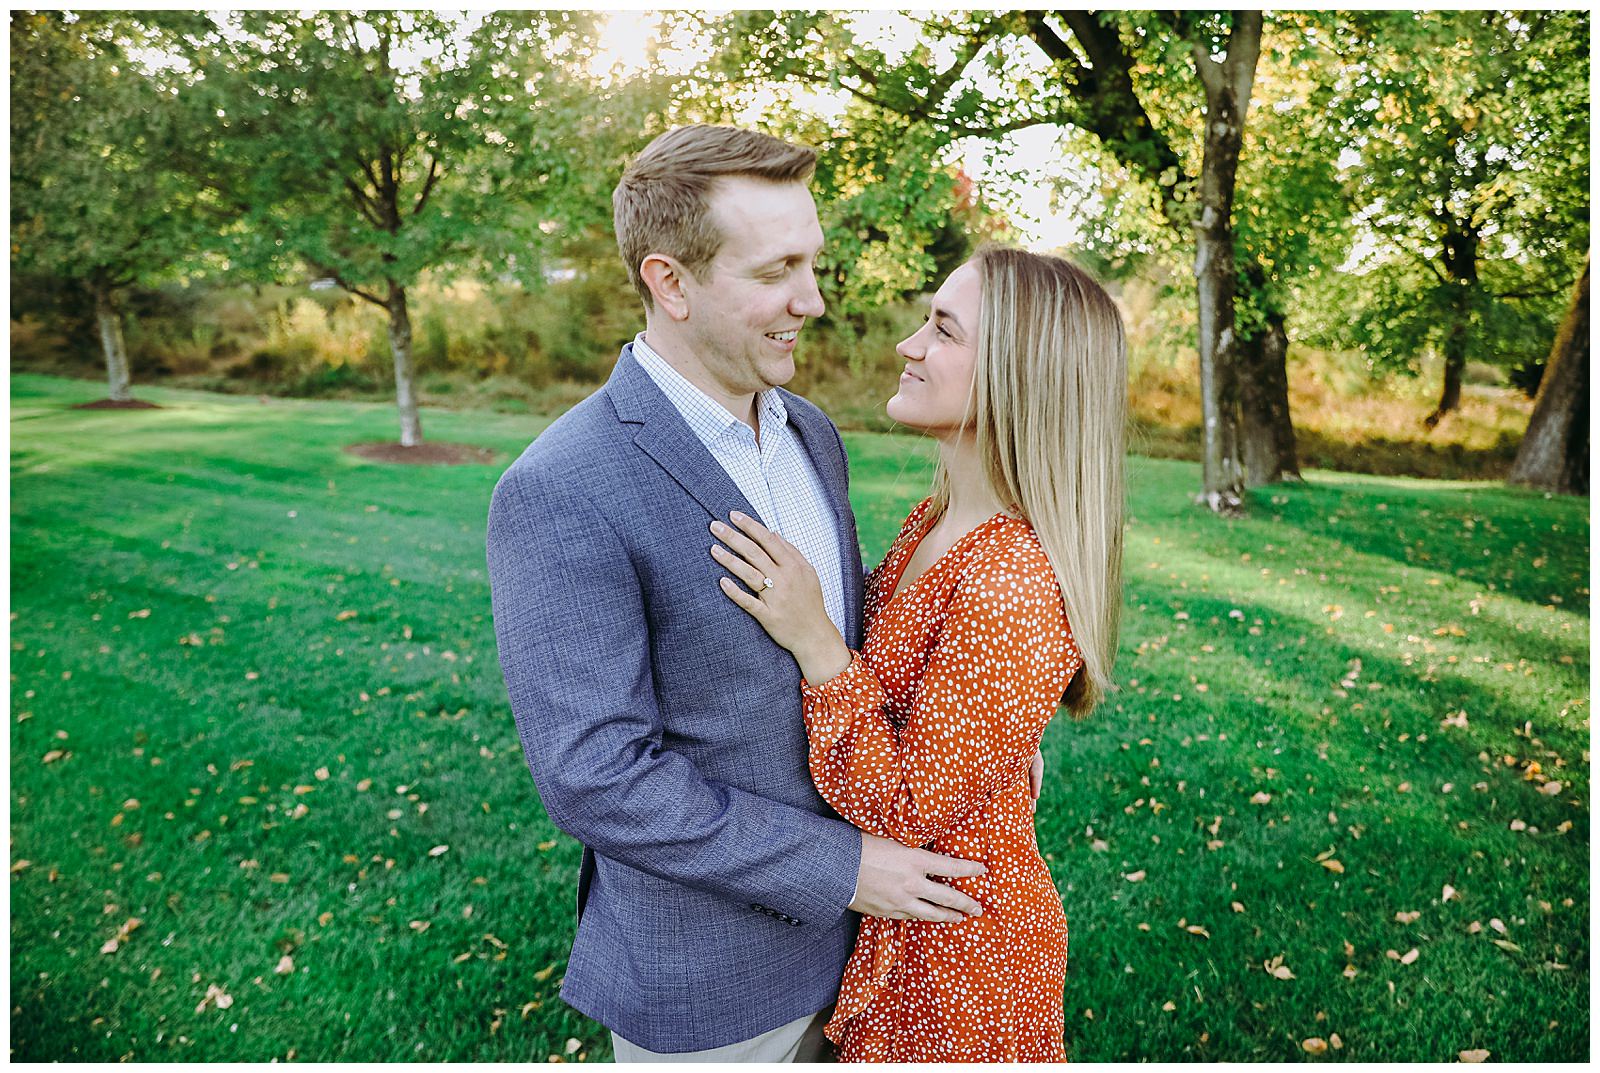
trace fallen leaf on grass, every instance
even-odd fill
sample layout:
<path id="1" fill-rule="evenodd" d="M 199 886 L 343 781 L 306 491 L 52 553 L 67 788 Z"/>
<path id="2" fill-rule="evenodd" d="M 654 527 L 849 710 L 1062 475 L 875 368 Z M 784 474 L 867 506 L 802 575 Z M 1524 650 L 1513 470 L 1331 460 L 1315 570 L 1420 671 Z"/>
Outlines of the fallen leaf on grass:
<path id="1" fill-rule="evenodd" d="M 1540 793 L 1546 795 L 1552 796 L 1560 794 L 1563 788 L 1562 783 L 1555 781 L 1551 781 L 1544 784 L 1540 787 Z"/>
<path id="2" fill-rule="evenodd" d="M 1336 859 L 1328 859 L 1320 862 L 1324 868 L 1337 874 L 1344 874 L 1344 867 L 1340 861 Z"/>
<path id="3" fill-rule="evenodd" d="M 66 755 L 63 750 L 55 749 L 49 751 L 41 757 L 41 762 L 45 764 L 49 764 L 61 758 Z"/>
<path id="4" fill-rule="evenodd" d="M 1241 913 L 1245 912 L 1245 907 L 1237 901 L 1230 902 L 1232 910 L 1236 913 Z"/>
<path id="5" fill-rule="evenodd" d="M 26 869 L 31 866 L 32 862 L 25 859 L 20 859 L 13 864 L 10 869 L 10 874 L 16 874 Z"/>
<path id="6" fill-rule="evenodd" d="M 334 918 L 334 914 L 330 911 L 325 911 L 317 917 L 319 925 L 326 926 L 332 922 Z"/>
<path id="7" fill-rule="evenodd" d="M 1283 963 L 1283 955 L 1278 955 L 1263 964 L 1264 969 L 1271 975 L 1280 980 L 1290 980 L 1295 979 L 1293 972 Z"/>
<path id="8" fill-rule="evenodd" d="M 1408 912 L 1402 911 L 1395 914 L 1395 920 L 1402 924 L 1410 924 L 1416 921 L 1420 916 L 1420 911 L 1412 911 Z"/>
<path id="9" fill-rule="evenodd" d="M 1455 888 L 1448 884 L 1443 885 L 1441 901 L 1447 902 L 1453 899 L 1457 898 L 1457 892 Z"/>
<path id="10" fill-rule="evenodd" d="M 1124 874 L 1125 879 L 1130 882 L 1140 882 L 1146 878 L 1146 871 L 1143 869 Z"/>
<path id="11" fill-rule="evenodd" d="M 581 1047 L 581 1042 L 575 1038 L 570 1038 L 566 1041 L 565 1048 L 565 1054 L 571 1055 L 577 1052 Z"/>
<path id="12" fill-rule="evenodd" d="M 1507 929 L 1504 923 L 1498 918 L 1492 918 L 1489 922 L 1489 927 L 1496 932 L 1503 935 L 1507 933 Z"/>
<path id="13" fill-rule="evenodd" d="M 1161 1009 L 1165 1012 L 1173 1012 L 1176 1008 L 1175 1004 L 1169 1000 L 1162 1005 Z"/>
<path id="14" fill-rule="evenodd" d="M 273 971 L 279 975 L 286 975 L 291 974 L 294 970 L 294 965 L 292 957 L 288 954 L 284 954 Z"/>
<path id="15" fill-rule="evenodd" d="M 116 935 L 101 946 L 99 953 L 108 954 L 116 952 L 122 944 L 128 940 L 132 932 L 142 926 L 142 920 L 138 918 L 128 918 L 118 929 Z M 106 909 L 108 913 L 116 907 L 107 905 Z"/>
<path id="16" fill-rule="evenodd" d="M 1328 1043 L 1324 1039 L 1317 1037 L 1311 1037 L 1302 1041 L 1301 1046 L 1305 1052 L 1314 1056 L 1319 1056 L 1327 1052 L 1328 1048 Z"/>
<path id="17" fill-rule="evenodd" d="M 1495 939 L 1491 941 L 1498 947 L 1508 952 L 1518 953 L 1522 952 L 1520 946 L 1508 940 L 1500 939 Z"/>
<path id="18" fill-rule="evenodd" d="M 545 968 L 534 973 L 534 979 L 540 982 L 545 982 L 552 976 L 556 968 L 556 964 L 552 963 Z"/>
<path id="19" fill-rule="evenodd" d="M 447 852 L 449 848 L 448 845 L 438 845 L 429 850 L 429 857 L 437 857 Z"/>
<path id="20" fill-rule="evenodd" d="M 347 621 L 358 616 L 359 612 L 353 609 L 340 611 L 335 617 L 337 621 Z"/>
<path id="21" fill-rule="evenodd" d="M 1459 1060 L 1464 1063 L 1480 1063 L 1486 1060 L 1489 1056 L 1491 1052 L 1485 1049 L 1461 1050 L 1458 1055 Z"/>
<path id="22" fill-rule="evenodd" d="M 413 920 L 409 922 L 409 927 L 413 930 L 419 933 L 425 932 L 431 925 L 430 921 Z"/>
<path id="23" fill-rule="evenodd" d="M 1510 830 L 1515 831 L 1522 831 L 1527 829 L 1527 824 L 1520 819 L 1513 819 L 1508 825 Z"/>
<path id="24" fill-rule="evenodd" d="M 1332 1033 L 1329 1038 L 1329 1042 L 1333 1049 L 1338 1050 L 1343 1048 L 1343 1042 L 1341 1038 L 1337 1033 Z"/>
<path id="25" fill-rule="evenodd" d="M 1094 839 L 1091 844 L 1091 850 L 1095 852 L 1107 852 L 1109 849 L 1109 844 L 1105 841 L 1101 839 Z"/>
<path id="26" fill-rule="evenodd" d="M 538 844 L 536 848 L 542 852 L 546 852 L 554 848 L 557 844 L 555 840 L 547 840 Z"/>
<path id="27" fill-rule="evenodd" d="M 209 984 L 205 995 L 195 1009 L 196 1014 L 203 1012 L 209 1006 L 214 1006 L 218 1009 L 228 1009 L 233 1003 L 233 998 L 216 984 Z"/>
<path id="28" fill-rule="evenodd" d="M 1272 795 L 1264 791 L 1258 791 L 1250 798 L 1250 802 L 1254 804 L 1262 805 L 1270 803 L 1272 799 Z"/>

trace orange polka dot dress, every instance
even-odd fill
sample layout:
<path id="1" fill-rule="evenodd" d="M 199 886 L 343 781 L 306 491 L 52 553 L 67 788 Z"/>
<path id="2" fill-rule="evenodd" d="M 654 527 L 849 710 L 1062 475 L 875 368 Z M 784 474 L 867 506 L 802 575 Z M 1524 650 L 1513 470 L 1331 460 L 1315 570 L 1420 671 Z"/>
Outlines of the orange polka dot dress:
<path id="1" fill-rule="evenodd" d="M 1000 513 L 965 535 L 898 595 L 897 583 L 930 524 L 928 499 L 912 511 L 881 565 L 866 580 L 866 641 L 847 669 L 820 687 L 802 684 L 812 777 L 822 795 L 842 817 L 869 833 L 988 865 L 987 875 L 949 881 L 984 906 L 982 915 L 954 924 L 862 918 L 857 943 L 845 971 L 835 1012 L 826 1029 L 844 1062 L 1063 1061 L 1063 992 L 1068 932 L 1059 896 L 1037 847 L 1026 770 L 1073 674 L 1081 667 L 1054 573 L 1029 524 Z"/>

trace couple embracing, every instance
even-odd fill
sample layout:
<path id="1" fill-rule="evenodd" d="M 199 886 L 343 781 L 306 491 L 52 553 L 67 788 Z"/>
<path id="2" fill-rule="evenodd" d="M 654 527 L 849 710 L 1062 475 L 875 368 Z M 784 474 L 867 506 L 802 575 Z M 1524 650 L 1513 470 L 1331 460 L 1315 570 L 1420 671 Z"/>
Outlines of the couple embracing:
<path id="1" fill-rule="evenodd" d="M 815 152 L 752 131 L 693 125 L 658 136 L 627 169 L 613 195 L 617 243 L 645 307 L 645 330 L 624 348 L 606 385 L 546 429 L 500 479 L 489 514 L 488 558 L 501 663 L 527 762 L 552 822 L 583 843 L 578 928 L 561 995 L 572 1006 L 610 1028 L 618 1061 L 796 1061 L 836 1054 L 843 1061 L 1059 1061 L 1068 927 L 1032 829 L 1040 738 L 1059 705 L 1087 714 L 1109 685 L 1120 609 L 1125 382 L 1122 320 L 1104 290 L 1071 263 L 1012 249 L 984 248 L 940 285 L 925 324 L 896 348 L 907 364 L 887 414 L 938 441 L 939 463 L 931 494 L 910 513 L 882 564 L 864 577 L 840 434 L 818 408 L 786 391 L 799 332 L 825 309 L 812 271 L 824 238 L 808 188 Z"/>

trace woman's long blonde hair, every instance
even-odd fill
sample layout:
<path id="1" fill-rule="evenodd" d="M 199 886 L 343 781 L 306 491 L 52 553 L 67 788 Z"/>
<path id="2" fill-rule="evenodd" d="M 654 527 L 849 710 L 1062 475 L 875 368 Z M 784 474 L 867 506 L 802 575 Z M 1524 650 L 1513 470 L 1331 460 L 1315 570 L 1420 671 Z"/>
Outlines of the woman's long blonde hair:
<path id="1" fill-rule="evenodd" d="M 1063 698 L 1073 716 L 1086 716 L 1111 688 L 1120 625 L 1124 508 L 1124 446 L 1126 411 L 1126 358 L 1123 319 L 1110 297 L 1085 271 L 1062 259 L 1006 247 L 984 246 L 972 257 L 982 276 L 982 300 L 972 401 L 969 410 L 991 490 L 1002 503 L 1017 510 L 1031 525 L 1058 579 L 1069 624 L 1084 663 Z M 935 476 L 933 515 L 941 514 L 948 502 L 948 477 L 941 465 Z"/>

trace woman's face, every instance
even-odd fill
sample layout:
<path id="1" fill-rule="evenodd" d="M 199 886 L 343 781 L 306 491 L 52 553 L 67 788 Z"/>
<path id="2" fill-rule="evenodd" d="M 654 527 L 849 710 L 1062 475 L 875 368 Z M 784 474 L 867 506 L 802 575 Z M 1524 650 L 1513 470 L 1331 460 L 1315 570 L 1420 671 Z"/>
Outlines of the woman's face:
<path id="1" fill-rule="evenodd" d="M 978 325 L 982 299 L 981 273 L 975 263 L 968 261 L 951 274 L 932 299 L 929 318 L 918 331 L 897 345 L 896 351 L 907 363 L 899 382 L 899 391 L 887 402 L 886 411 L 894 421 L 936 436 L 960 431 L 967 426 L 967 410 L 976 367 Z"/>

